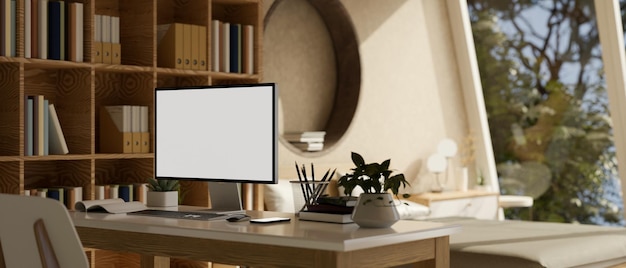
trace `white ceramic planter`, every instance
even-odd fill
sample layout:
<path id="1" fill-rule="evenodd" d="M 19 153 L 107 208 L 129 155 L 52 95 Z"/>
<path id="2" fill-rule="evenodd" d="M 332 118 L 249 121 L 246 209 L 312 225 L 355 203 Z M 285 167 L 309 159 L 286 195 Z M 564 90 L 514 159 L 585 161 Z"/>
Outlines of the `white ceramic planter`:
<path id="1" fill-rule="evenodd" d="M 178 206 L 178 191 L 157 192 L 155 191 L 147 191 L 147 207 L 171 207 Z"/>
<path id="2" fill-rule="evenodd" d="M 352 218 L 355 223 L 361 227 L 370 228 L 388 228 L 400 219 L 399 214 L 396 208 L 394 200 L 392 195 L 388 193 L 379 193 L 375 194 L 369 193 L 362 193 L 357 200 L 357 204 L 354 209 L 352 214 Z"/>

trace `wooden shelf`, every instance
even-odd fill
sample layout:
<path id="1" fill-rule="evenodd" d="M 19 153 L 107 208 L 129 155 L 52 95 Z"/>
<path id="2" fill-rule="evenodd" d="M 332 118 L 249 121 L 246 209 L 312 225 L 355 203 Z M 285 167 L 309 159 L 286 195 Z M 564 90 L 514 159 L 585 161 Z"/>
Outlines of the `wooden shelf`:
<path id="1" fill-rule="evenodd" d="M 95 198 L 95 185 L 114 183 L 142 183 L 154 175 L 154 155 L 151 143 L 149 153 L 101 153 L 99 149 L 99 112 L 101 107 L 109 105 L 147 105 L 150 113 L 149 128 L 152 144 L 154 140 L 154 88 L 163 87 L 246 83 L 257 83 L 261 81 L 262 24 L 260 0 L 65 0 L 65 3 L 78 2 L 84 5 L 83 24 L 83 62 L 53 60 L 25 57 L 25 1 L 17 1 L 17 40 L 16 57 L 0 57 L 0 148 L 0 193 L 24 194 L 26 190 L 56 186 L 82 186 L 83 198 L 88 200 Z M 235 23 L 254 25 L 254 74 L 211 72 L 211 21 L 215 19 Z M 206 26 L 206 70 L 187 70 L 168 68 L 158 66 L 158 41 L 157 25 L 174 22 Z M 44 95 L 49 102 L 54 104 L 69 148 L 69 155 L 56 155 L 27 156 L 25 148 L 26 114 L 25 98 L 30 95 Z M 120 18 L 121 64 L 107 64 L 96 61 L 95 37 L 95 15 L 116 16 Z M 199 205 L 207 204 L 206 187 L 195 187 L 204 189 L 205 193 L 192 191 L 185 200 L 188 204 Z M 102 255 L 93 250 L 85 249 L 90 253 L 92 266 L 107 265 L 109 256 L 119 256 L 115 254 Z"/>

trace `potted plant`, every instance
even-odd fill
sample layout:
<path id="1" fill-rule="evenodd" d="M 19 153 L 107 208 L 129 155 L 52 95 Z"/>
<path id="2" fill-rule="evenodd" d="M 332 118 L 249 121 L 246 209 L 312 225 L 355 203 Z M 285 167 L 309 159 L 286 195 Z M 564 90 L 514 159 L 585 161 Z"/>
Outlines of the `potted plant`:
<path id="1" fill-rule="evenodd" d="M 178 204 L 180 184 L 178 180 L 172 180 L 149 178 L 148 180 L 147 205 L 151 207 L 164 207 L 177 206 Z"/>
<path id="2" fill-rule="evenodd" d="M 364 192 L 358 197 L 357 202 L 352 214 L 353 221 L 362 227 L 371 227 L 380 228 L 389 227 L 399 219 L 399 215 L 396 208 L 392 193 L 397 197 L 398 196 L 400 187 L 405 187 L 410 184 L 406 180 L 403 174 L 396 174 L 392 176 L 393 171 L 389 169 L 390 163 L 390 159 L 386 160 L 381 163 L 365 163 L 364 159 L 359 153 L 351 152 L 351 158 L 356 168 L 351 169 L 353 173 L 348 173 L 340 177 L 338 181 L 338 186 L 343 186 L 345 195 L 351 195 L 352 192 L 358 185 Z"/>

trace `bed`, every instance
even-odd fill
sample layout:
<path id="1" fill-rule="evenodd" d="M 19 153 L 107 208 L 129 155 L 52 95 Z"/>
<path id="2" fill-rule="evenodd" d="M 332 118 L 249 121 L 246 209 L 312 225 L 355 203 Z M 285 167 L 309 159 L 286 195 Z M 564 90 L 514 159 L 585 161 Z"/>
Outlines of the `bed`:
<path id="1" fill-rule="evenodd" d="M 626 228 L 574 224 L 539 222 L 483 220 L 464 218 L 446 218 L 433 220 L 458 224 L 463 227 L 461 232 L 454 234 L 450 237 L 450 267 L 505 267 L 509 268 L 522 267 L 626 267 Z"/>
<path id="2" fill-rule="evenodd" d="M 428 219 L 429 208 L 417 203 L 404 200 L 402 205 L 397 207 L 401 218 L 407 220 L 424 220 L 448 222 L 462 226 L 461 232 L 451 235 L 450 240 L 450 268 L 482 268 L 503 267 L 510 268 L 529 267 L 621 267 L 626 268 L 626 228 L 573 224 L 521 221 L 482 220 L 469 218 L 450 218 Z M 266 185 L 264 191 L 264 200 L 267 210 L 289 212 L 294 212 L 294 203 L 291 185 L 284 181 L 274 185 Z"/>

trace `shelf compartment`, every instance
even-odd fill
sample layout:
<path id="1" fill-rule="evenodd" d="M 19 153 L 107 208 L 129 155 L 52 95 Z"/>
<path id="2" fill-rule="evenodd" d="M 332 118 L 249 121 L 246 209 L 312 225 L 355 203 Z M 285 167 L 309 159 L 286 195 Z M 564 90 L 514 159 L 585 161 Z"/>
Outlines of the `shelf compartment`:
<path id="1" fill-rule="evenodd" d="M 116 16 L 120 18 L 121 65 L 133 65 L 154 67 L 154 55 L 156 51 L 153 40 L 155 33 L 153 28 L 154 22 L 155 2 L 152 0 L 98 0 L 95 4 L 95 14 L 100 15 Z"/>
<path id="2" fill-rule="evenodd" d="M 173 87 L 196 86 L 203 86 L 210 85 L 210 81 L 209 77 L 204 75 L 187 76 L 183 76 L 164 74 L 162 74 L 157 77 L 157 87 Z"/>
<path id="3" fill-rule="evenodd" d="M 12 161 L 10 162 L 0 162 L 0 193 L 20 194 L 20 161 Z"/>
<path id="4" fill-rule="evenodd" d="M 24 190 L 40 188 L 45 188 L 53 186 L 78 186 L 83 187 L 83 191 L 88 194 L 91 182 L 91 160 L 55 160 L 51 161 L 24 161 Z"/>
<path id="5" fill-rule="evenodd" d="M 147 182 L 147 179 L 153 177 L 153 158 L 144 158 L 140 159 L 99 159 L 95 160 L 95 184 L 98 185 L 110 184 L 129 183 L 143 183 Z"/>
<path id="6" fill-rule="evenodd" d="M 27 64 L 26 63 L 24 73 L 24 95 L 44 95 L 47 100 L 55 106 L 68 147 L 70 154 L 92 154 L 92 149 L 91 145 L 92 139 L 92 125 L 91 110 L 92 104 L 91 83 L 92 79 L 91 68 L 47 69 L 43 69 Z"/>
<path id="7" fill-rule="evenodd" d="M 23 102 L 20 102 L 20 63 L 0 63 L 0 150 L 0 156 L 18 156 L 22 147 L 20 131 L 20 124 L 21 122 L 20 109 Z"/>

